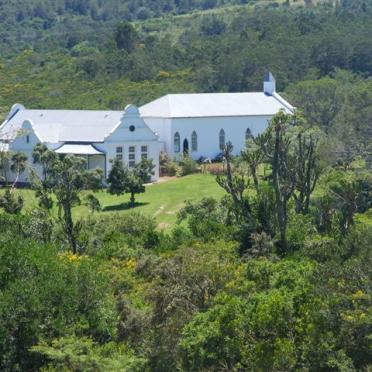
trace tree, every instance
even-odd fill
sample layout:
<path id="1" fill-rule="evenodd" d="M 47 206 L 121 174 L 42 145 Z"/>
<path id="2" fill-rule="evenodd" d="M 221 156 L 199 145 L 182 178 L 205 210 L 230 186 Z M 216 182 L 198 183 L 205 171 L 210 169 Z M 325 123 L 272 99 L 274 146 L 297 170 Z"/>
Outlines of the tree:
<path id="1" fill-rule="evenodd" d="M 248 200 L 244 194 L 245 190 L 249 187 L 245 175 L 234 175 L 232 168 L 232 157 L 233 145 L 229 141 L 225 146 L 223 152 L 226 163 L 226 176 L 217 176 L 216 180 L 219 185 L 230 195 L 233 201 L 238 218 L 239 220 L 239 216 L 243 216 L 247 221 L 253 222 L 252 220 L 251 207 Z"/>
<path id="2" fill-rule="evenodd" d="M 7 213 L 14 214 L 18 214 L 22 210 L 24 203 L 24 201 L 21 195 L 16 196 L 14 193 L 14 189 L 6 189 L 4 195 L 0 197 L 0 208 L 3 208 Z"/>
<path id="3" fill-rule="evenodd" d="M 284 254 L 287 248 L 286 233 L 288 218 L 288 203 L 294 192 L 297 184 L 295 156 L 290 150 L 291 141 L 286 132 L 289 124 L 293 122 L 293 116 L 281 111 L 274 116 L 267 131 L 263 134 L 259 136 L 254 140 L 264 154 L 265 160 L 271 167 L 271 184 L 274 190 L 277 220 L 280 232 L 279 253 Z"/>
<path id="4" fill-rule="evenodd" d="M 72 208 L 81 203 L 79 193 L 89 185 L 92 177 L 96 178 L 99 174 L 93 174 L 86 170 L 86 163 L 83 158 L 67 155 L 55 159 L 50 169 L 51 189 L 57 200 L 58 210 L 58 216 L 69 243 L 69 245 L 73 253 L 77 253 L 79 248 L 77 242 L 78 236 L 81 226 L 79 223 L 74 224 L 72 216 Z M 100 182 L 102 183 L 102 178 L 100 178 Z"/>
<path id="5" fill-rule="evenodd" d="M 135 194 L 142 193 L 146 192 L 145 191 L 145 187 L 143 183 L 143 179 L 141 179 L 138 175 L 135 170 L 132 171 L 127 168 L 125 171 L 125 177 L 124 182 L 126 186 L 126 191 L 131 194 L 130 195 L 130 205 L 132 209 L 135 205 Z"/>
<path id="6" fill-rule="evenodd" d="M 217 183 L 226 191 L 231 198 L 232 204 L 232 210 L 235 216 L 235 219 L 239 225 L 240 229 L 238 241 L 240 241 L 240 252 L 243 253 L 246 249 L 251 247 L 251 237 L 252 233 L 256 232 L 256 221 L 253 214 L 251 202 L 249 196 L 246 192 L 250 185 L 249 180 L 245 174 L 234 174 L 232 167 L 232 153 L 233 147 L 230 141 L 225 145 L 223 153 L 226 163 L 226 175 L 222 176 L 218 175 L 216 178 Z"/>
<path id="7" fill-rule="evenodd" d="M 32 186 L 35 191 L 36 196 L 39 200 L 39 205 L 45 209 L 50 210 L 53 206 L 53 200 L 50 195 L 51 191 L 50 178 L 51 175 L 49 171 L 57 158 L 57 154 L 53 151 L 49 151 L 45 144 L 38 143 L 35 147 L 32 154 L 33 158 L 33 163 L 41 166 L 42 170 L 42 177 L 40 178 L 38 174 L 34 169 L 31 173 Z"/>
<path id="8" fill-rule="evenodd" d="M 135 50 L 135 45 L 137 38 L 137 34 L 133 26 L 128 22 L 124 22 L 119 24 L 116 28 L 115 33 L 115 39 L 116 45 L 118 49 L 124 50 L 129 53 L 130 53 Z"/>
<path id="9" fill-rule="evenodd" d="M 107 180 L 109 185 L 108 192 L 112 194 L 119 195 L 123 194 L 127 191 L 130 195 L 130 206 L 133 208 L 135 204 L 135 194 L 141 193 L 145 192 L 145 188 L 144 183 L 148 183 L 154 173 L 153 170 L 154 166 L 151 160 L 143 159 L 131 171 L 127 166 L 123 166 L 122 162 L 116 159 L 114 161 Z"/>
<path id="10" fill-rule="evenodd" d="M 296 190 L 293 194 L 296 204 L 296 212 L 306 214 L 309 212 L 310 198 L 314 190 L 322 170 L 317 152 L 317 146 L 320 138 L 314 133 L 308 133 L 300 129 L 300 130 L 297 136 L 297 146 L 294 148 L 297 154 L 296 163 Z"/>
<path id="11" fill-rule="evenodd" d="M 35 161 L 43 164 L 43 172 L 42 179 L 38 178 L 37 172 L 34 172 L 34 186 L 37 190 L 37 195 L 42 201 L 49 193 L 53 193 L 57 201 L 58 211 L 58 217 L 70 248 L 75 255 L 79 251 L 78 242 L 78 237 L 81 227 L 80 222 L 74 223 L 72 215 L 72 208 L 82 203 L 79 194 L 82 190 L 90 188 L 96 190 L 102 187 L 103 177 L 102 171 L 96 170 L 90 171 L 86 169 L 86 164 L 85 159 L 71 155 L 56 155 L 50 154 L 51 151 L 46 149 L 39 145 L 33 153 Z M 47 198 L 45 201 L 51 199 Z"/>
<path id="12" fill-rule="evenodd" d="M 19 178 L 21 174 L 25 172 L 27 163 L 27 157 L 24 153 L 20 152 L 15 152 L 11 157 L 11 162 L 10 169 L 16 176 L 14 181 L 14 185 L 17 183 Z"/>
<path id="13" fill-rule="evenodd" d="M 155 165 L 153 163 L 151 159 L 142 159 L 141 162 L 136 165 L 135 170 L 136 175 L 141 179 L 143 183 L 149 183 L 151 180 L 151 176 L 155 174 L 154 169 L 155 169 Z"/>
<path id="14" fill-rule="evenodd" d="M 111 194 L 117 195 L 118 196 L 125 193 L 126 189 L 125 180 L 125 170 L 121 161 L 117 159 L 113 160 L 115 161 L 111 161 L 112 165 L 107 179 L 108 187 L 107 191 Z"/>
<path id="15" fill-rule="evenodd" d="M 88 194 L 85 199 L 85 205 L 89 208 L 92 213 L 101 211 L 102 209 L 101 205 L 98 199 L 92 194 Z"/>

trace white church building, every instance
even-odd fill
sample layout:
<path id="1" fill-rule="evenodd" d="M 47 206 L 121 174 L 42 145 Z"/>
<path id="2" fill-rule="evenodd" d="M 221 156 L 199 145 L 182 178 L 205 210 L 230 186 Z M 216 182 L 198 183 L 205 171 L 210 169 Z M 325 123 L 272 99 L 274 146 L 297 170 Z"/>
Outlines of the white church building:
<path id="1" fill-rule="evenodd" d="M 86 157 L 89 170 L 100 166 L 107 177 L 111 165 L 110 159 L 118 158 L 131 168 L 143 158 L 152 159 L 156 167 L 153 182 L 159 178 L 159 153 L 164 150 L 171 158 L 180 159 L 185 153 L 196 160 L 202 157 L 213 158 L 218 155 L 226 142 L 231 140 L 236 155 L 243 150 L 248 136 L 263 133 L 272 117 L 280 110 L 293 114 L 294 108 L 276 92 L 274 79 L 271 73 L 266 73 L 262 92 L 234 93 L 216 93 L 172 94 L 164 96 L 139 108 L 130 104 L 122 111 L 62 110 L 30 110 L 19 104 L 14 105 L 0 128 L 0 140 L 2 151 L 17 152 L 24 152 L 29 160 L 29 170 L 32 166 L 32 151 L 37 143 L 43 143 L 50 149 L 61 154 L 71 154 Z M 19 177 L 21 182 L 27 182 L 28 171 Z M 14 176 L 9 172 L 7 178 L 11 181 Z"/>

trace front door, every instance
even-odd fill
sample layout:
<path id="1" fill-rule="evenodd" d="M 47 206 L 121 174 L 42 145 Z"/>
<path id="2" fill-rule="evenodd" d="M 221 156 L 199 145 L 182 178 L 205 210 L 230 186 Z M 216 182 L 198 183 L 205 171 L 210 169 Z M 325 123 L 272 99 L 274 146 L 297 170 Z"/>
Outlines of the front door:
<path id="1" fill-rule="evenodd" d="M 189 144 L 187 139 L 184 139 L 183 144 L 183 154 L 184 156 L 188 156 L 189 154 Z"/>

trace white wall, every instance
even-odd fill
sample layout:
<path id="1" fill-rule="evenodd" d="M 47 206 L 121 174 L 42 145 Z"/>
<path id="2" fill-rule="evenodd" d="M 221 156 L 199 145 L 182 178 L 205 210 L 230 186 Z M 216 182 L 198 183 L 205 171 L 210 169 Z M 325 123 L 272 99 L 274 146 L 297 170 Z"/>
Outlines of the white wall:
<path id="1" fill-rule="evenodd" d="M 219 145 L 219 131 L 224 128 L 226 141 L 231 141 L 234 147 L 234 154 L 237 155 L 245 148 L 245 139 L 246 129 L 250 128 L 252 134 L 255 136 L 263 132 L 267 128 L 268 124 L 272 117 L 270 116 L 248 116 L 246 117 L 219 117 L 197 118 L 180 118 L 172 119 L 171 124 L 171 139 L 169 145 L 167 146 L 169 155 L 177 158 L 179 154 L 174 153 L 173 142 L 174 135 L 177 131 L 180 135 L 181 141 L 181 155 L 184 138 L 187 138 L 189 143 L 189 152 L 192 158 L 196 160 L 202 156 L 213 158 L 221 152 Z M 198 152 L 191 152 L 191 136 L 194 129 L 197 134 L 198 140 Z"/>
<path id="2" fill-rule="evenodd" d="M 164 143 L 164 151 L 169 152 L 171 151 L 171 146 L 170 148 L 171 142 L 171 119 L 161 118 L 143 118 L 145 122 L 152 131 L 157 134 L 160 141 Z"/>
<path id="3" fill-rule="evenodd" d="M 111 168 L 110 160 L 116 158 L 116 148 L 120 146 L 123 148 L 123 159 L 124 163 L 128 164 L 129 158 L 129 147 L 135 146 L 135 159 L 136 163 L 141 161 L 141 146 L 147 146 L 148 150 L 148 159 L 152 159 L 155 166 L 155 174 L 152 178 L 153 182 L 159 179 L 159 154 L 163 147 L 163 143 L 159 141 L 158 137 L 154 133 L 146 124 L 143 119 L 139 116 L 138 108 L 134 106 L 130 105 L 126 109 L 119 125 L 114 129 L 110 135 L 105 138 L 105 142 L 95 144 L 96 147 L 102 150 L 106 153 L 106 177 Z M 130 127 L 134 126 L 135 130 L 131 132 Z"/>
<path id="4" fill-rule="evenodd" d="M 40 141 L 39 139 L 33 130 L 31 123 L 29 121 L 25 121 L 22 126 L 22 129 L 18 136 L 10 143 L 9 148 L 10 156 L 16 152 L 22 152 L 27 156 L 28 160 L 26 166 L 26 171 L 20 175 L 17 182 L 28 182 L 29 180 L 30 173 L 32 169 L 36 171 L 41 175 L 42 171 L 40 166 L 33 164 L 32 152 L 34 148 Z M 16 176 L 17 175 L 8 170 L 7 175 L 7 181 L 11 182 L 15 181 Z"/>

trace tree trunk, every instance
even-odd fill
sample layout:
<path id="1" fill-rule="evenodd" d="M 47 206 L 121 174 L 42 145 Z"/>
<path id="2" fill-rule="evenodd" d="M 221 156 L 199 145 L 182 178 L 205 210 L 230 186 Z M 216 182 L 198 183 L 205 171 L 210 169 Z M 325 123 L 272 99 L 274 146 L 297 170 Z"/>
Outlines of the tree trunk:
<path id="1" fill-rule="evenodd" d="M 134 208 L 135 204 L 135 197 L 134 195 L 136 194 L 132 193 L 131 192 L 130 203 L 130 207 L 133 208 Z"/>
<path id="2" fill-rule="evenodd" d="M 280 122 L 275 129 L 275 144 L 273 160 L 272 166 L 273 182 L 273 186 L 275 191 L 277 215 L 278 223 L 280 232 L 279 253 L 284 254 L 287 248 L 286 237 L 287 216 L 286 209 L 286 201 L 283 196 L 281 190 L 279 177 L 280 159 L 279 161 L 280 143 Z"/>
<path id="3" fill-rule="evenodd" d="M 65 232 L 67 236 L 71 250 L 75 255 L 77 252 L 77 244 L 74 231 L 74 226 L 72 218 L 71 208 L 69 204 L 64 204 L 63 206 L 64 214 L 63 219 L 64 217 Z"/>

